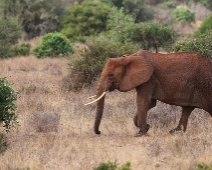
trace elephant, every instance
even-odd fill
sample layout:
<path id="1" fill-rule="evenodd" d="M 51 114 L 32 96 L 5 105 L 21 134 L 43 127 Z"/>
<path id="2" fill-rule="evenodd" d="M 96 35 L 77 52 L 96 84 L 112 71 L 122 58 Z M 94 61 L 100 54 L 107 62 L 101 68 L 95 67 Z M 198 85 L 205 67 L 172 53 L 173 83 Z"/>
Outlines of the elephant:
<path id="1" fill-rule="evenodd" d="M 134 123 L 140 130 L 133 136 L 137 137 L 145 135 L 151 126 L 147 122 L 147 114 L 148 110 L 156 106 L 156 101 L 158 100 L 165 103 L 182 107 L 181 117 L 177 127 L 169 131 L 171 133 L 178 131 L 186 131 L 188 119 L 191 113 L 196 107 L 204 110 L 212 115 L 212 64 L 210 60 L 201 54 L 194 52 L 181 52 L 164 54 L 160 53 L 154 53 L 144 50 L 140 50 L 133 54 L 121 56 L 121 57 L 108 59 L 103 69 L 97 87 L 96 95 L 97 99 L 90 103 L 97 102 L 95 123 L 94 126 L 94 130 L 96 134 L 100 134 L 99 128 L 102 117 L 106 92 L 110 92 L 116 89 L 121 92 L 126 92 L 136 88 L 137 95 L 136 98 L 137 110 L 133 119 Z"/>

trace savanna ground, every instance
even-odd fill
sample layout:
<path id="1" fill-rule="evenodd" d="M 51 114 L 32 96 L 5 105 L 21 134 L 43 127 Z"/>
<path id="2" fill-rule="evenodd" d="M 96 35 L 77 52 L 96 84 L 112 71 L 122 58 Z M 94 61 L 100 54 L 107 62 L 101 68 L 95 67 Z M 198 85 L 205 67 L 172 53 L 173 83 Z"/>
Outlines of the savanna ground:
<path id="1" fill-rule="evenodd" d="M 132 136 L 138 131 L 132 122 L 133 115 L 136 110 L 135 99 L 135 91 L 124 93 L 116 92 L 108 93 L 106 99 L 104 114 L 100 129 L 102 133 L 100 136 L 94 134 L 93 127 L 95 112 L 95 105 L 85 106 L 83 104 L 88 102 L 87 97 L 91 96 L 95 94 L 95 87 L 85 88 L 79 92 L 66 91 L 63 86 L 63 82 L 69 74 L 68 63 L 70 59 L 37 59 L 31 56 L 0 60 L 0 77 L 8 77 L 10 83 L 13 83 L 13 88 L 19 92 L 18 99 L 16 103 L 18 107 L 17 112 L 20 126 L 7 135 L 7 141 L 9 145 L 7 151 L 0 155 L 0 170 L 14 170 L 28 167 L 32 170 L 91 170 L 102 162 L 114 161 L 117 160 L 120 165 L 130 161 L 132 170 L 155 169 L 171 169 L 190 170 L 197 169 L 196 163 L 200 162 L 204 162 L 208 164 L 212 163 L 212 119 L 208 114 L 201 110 L 197 109 L 193 112 L 189 120 L 188 128 L 186 133 L 179 132 L 179 133 L 172 135 L 167 132 L 177 125 L 180 115 L 180 107 L 166 105 L 161 103 L 155 108 L 149 111 L 148 118 L 148 122 L 151 126 L 151 128 L 146 136 L 136 138 Z"/>

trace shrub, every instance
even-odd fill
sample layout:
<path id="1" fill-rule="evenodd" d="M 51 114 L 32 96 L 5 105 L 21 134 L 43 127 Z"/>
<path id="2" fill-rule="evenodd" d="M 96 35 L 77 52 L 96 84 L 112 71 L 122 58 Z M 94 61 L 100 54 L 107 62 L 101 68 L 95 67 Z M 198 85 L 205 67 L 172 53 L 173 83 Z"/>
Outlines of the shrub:
<path id="1" fill-rule="evenodd" d="M 192 38 L 188 40 L 184 41 L 179 41 L 174 45 L 173 49 L 175 52 L 184 51 L 194 51 L 199 53 L 211 59 L 212 59 L 212 30 L 209 30 L 205 32 L 207 33 L 202 34 L 199 36 L 195 38 Z"/>
<path id="2" fill-rule="evenodd" d="M 16 47 L 16 52 L 18 56 L 25 56 L 30 54 L 30 49 L 31 47 L 29 43 L 25 43 L 21 44 L 21 45 Z"/>
<path id="3" fill-rule="evenodd" d="M 36 112 L 32 115 L 34 116 L 29 121 L 29 126 L 32 126 L 36 131 L 37 132 L 41 132 L 45 133 L 50 132 L 58 132 L 59 121 L 60 119 L 60 114 L 55 112 Z"/>
<path id="4" fill-rule="evenodd" d="M 195 12 L 191 12 L 187 7 L 183 7 L 181 8 L 176 8 L 176 9 L 172 11 L 172 16 L 175 20 L 177 22 L 184 23 L 182 24 L 189 23 L 195 22 Z"/>
<path id="5" fill-rule="evenodd" d="M 123 44 L 119 42 L 113 41 L 109 39 L 104 37 L 99 37 L 101 38 L 91 40 L 87 43 L 87 48 L 82 49 L 80 53 L 81 56 L 74 62 L 69 64 L 71 67 L 71 82 L 67 84 L 70 85 L 67 88 L 70 90 L 76 89 L 74 90 L 80 89 L 84 86 L 91 84 L 100 74 L 103 68 L 105 63 L 108 58 L 113 58 L 121 56 L 128 53 L 129 54 L 136 52 L 139 48 L 137 45 L 130 43 Z"/>
<path id="6" fill-rule="evenodd" d="M 208 30 L 212 30 L 212 12 L 201 24 L 200 26 L 195 33 L 195 36 L 197 36 L 204 33 Z"/>
<path id="7" fill-rule="evenodd" d="M 120 41 L 123 42 L 131 42 L 140 44 L 141 48 L 148 50 L 151 48 L 154 48 L 157 53 L 160 47 L 163 47 L 165 50 L 170 51 L 171 45 L 174 44 L 175 40 L 176 40 L 177 34 L 175 30 L 169 26 L 156 23 L 141 23 L 139 24 L 135 24 L 129 25 L 121 30 L 120 32 L 121 33 L 116 36 L 118 36 Z"/>
<path id="8" fill-rule="evenodd" d="M 102 163 L 97 167 L 92 170 L 132 170 L 130 167 L 130 162 L 127 162 L 121 166 L 118 166 L 118 165 L 117 161 L 111 162 L 110 161 L 107 163 Z"/>
<path id="9" fill-rule="evenodd" d="M 66 56 L 71 53 L 74 53 L 74 50 L 66 36 L 61 33 L 57 32 L 53 32 L 55 33 L 49 33 L 43 36 L 41 44 L 36 47 L 33 51 L 33 53 L 36 57 L 40 58 L 51 57 Z"/>
<path id="10" fill-rule="evenodd" d="M 196 165 L 198 169 L 199 170 L 212 170 L 212 164 L 209 164 L 209 165 L 203 162 L 201 163 L 197 163 Z"/>
<path id="11" fill-rule="evenodd" d="M 18 21 L 14 18 L 7 18 L 7 19 L 1 16 L 0 17 L 0 41 L 0 58 L 6 58 L 15 56 L 15 50 L 13 49 L 13 45 L 17 43 L 19 38 L 21 37 L 21 28 L 18 23 Z"/>
<path id="12" fill-rule="evenodd" d="M 14 102 L 15 101 L 17 100 L 17 92 L 16 92 L 13 90 L 8 82 L 7 78 L 0 78 L 0 103 L 1 101 L 0 110 L 0 122 L 4 123 L 3 124 L 3 127 L 5 127 L 7 133 L 10 129 L 16 125 L 18 125 L 17 118 L 16 114 L 15 113 L 16 108 L 17 108 Z"/>
<path id="13" fill-rule="evenodd" d="M 74 3 L 67 12 L 62 21 L 62 28 L 61 32 L 65 34 L 65 35 L 73 41 L 79 40 L 78 39 L 78 37 L 89 36 L 93 36 L 98 35 L 98 34 L 107 30 L 107 28 L 106 28 L 108 16 L 112 9 L 111 6 L 105 3 L 99 1 L 95 1 L 85 0 L 80 4 L 77 2 Z"/>

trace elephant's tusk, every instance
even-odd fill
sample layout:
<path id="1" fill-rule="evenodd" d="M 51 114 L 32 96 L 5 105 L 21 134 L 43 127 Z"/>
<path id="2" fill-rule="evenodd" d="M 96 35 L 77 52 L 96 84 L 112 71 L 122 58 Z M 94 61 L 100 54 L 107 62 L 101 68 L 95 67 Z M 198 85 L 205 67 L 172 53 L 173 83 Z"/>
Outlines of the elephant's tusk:
<path id="1" fill-rule="evenodd" d="M 95 100 L 91 102 L 90 102 L 83 105 L 89 105 L 100 100 L 101 98 L 105 96 L 106 92 L 103 92 L 100 97 L 99 97 Z"/>
<path id="2" fill-rule="evenodd" d="M 97 96 L 95 95 L 90 97 L 87 99 L 91 99 Z"/>

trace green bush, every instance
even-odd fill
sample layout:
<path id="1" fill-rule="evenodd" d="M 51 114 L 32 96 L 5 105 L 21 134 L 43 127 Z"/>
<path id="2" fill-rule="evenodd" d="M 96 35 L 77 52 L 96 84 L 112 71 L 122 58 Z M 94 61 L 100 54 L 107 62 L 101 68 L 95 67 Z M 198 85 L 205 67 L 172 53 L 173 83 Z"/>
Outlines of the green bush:
<path id="1" fill-rule="evenodd" d="M 111 6 L 105 3 L 99 1 L 95 1 L 85 0 L 80 4 L 77 2 L 74 3 L 67 12 L 62 21 L 62 28 L 61 32 L 65 34 L 71 41 L 75 41 L 78 40 L 78 37 L 93 36 L 98 35 L 98 34 L 107 30 L 106 25 L 107 27 L 107 22 L 108 16 L 112 10 Z"/>
<path id="2" fill-rule="evenodd" d="M 120 42 L 131 42 L 135 43 L 140 44 L 141 48 L 144 49 L 149 50 L 152 48 L 154 48 L 157 53 L 159 51 L 157 50 L 161 47 L 170 52 L 172 44 L 174 44 L 175 40 L 176 40 L 177 34 L 175 30 L 169 26 L 156 23 L 140 23 L 138 24 L 132 24 L 125 27 L 119 32 L 121 33 L 116 35 L 119 37 Z"/>
<path id="3" fill-rule="evenodd" d="M 99 38 L 91 40 L 87 43 L 87 48 L 84 48 L 80 53 L 80 54 L 79 58 L 75 61 L 69 64 L 71 69 L 71 78 L 72 78 L 70 83 L 68 83 L 69 87 L 67 88 L 70 90 L 75 90 L 80 89 L 85 86 L 90 84 L 96 80 L 96 79 L 100 74 L 103 68 L 105 63 L 108 58 L 114 58 L 119 57 L 125 54 L 130 54 L 136 52 L 139 48 L 139 46 L 134 44 L 130 43 L 123 44 L 104 37 L 99 37 Z"/>
<path id="4" fill-rule="evenodd" d="M 187 7 L 183 7 L 181 8 L 177 8 L 174 10 L 173 10 L 171 14 L 173 18 L 174 18 L 176 22 L 179 22 L 184 24 L 186 23 L 190 23 L 195 22 L 195 12 L 191 12 Z"/>
<path id="5" fill-rule="evenodd" d="M 188 40 L 184 41 L 179 41 L 174 45 L 173 49 L 175 52 L 184 51 L 194 51 L 199 53 L 211 59 L 212 59 L 212 30 L 209 30 L 205 32 L 207 33 L 202 34 L 199 36 L 195 38 L 192 38 Z"/>
<path id="6" fill-rule="evenodd" d="M 21 36 L 21 28 L 19 24 L 18 23 L 17 19 L 13 18 L 5 18 L 1 16 L 0 17 L 0 52 L 0 58 L 5 58 L 12 57 L 16 55 L 15 50 L 13 48 L 14 44 L 16 44 Z"/>
<path id="7" fill-rule="evenodd" d="M 204 33 L 208 30 L 212 30 L 212 12 L 201 24 L 200 26 L 195 33 L 195 36 L 197 36 Z"/>
<path id="8" fill-rule="evenodd" d="M 17 118 L 16 114 L 15 113 L 16 108 L 17 108 L 14 102 L 17 100 L 17 92 L 16 92 L 13 90 L 8 82 L 7 78 L 0 78 L 0 104 L 1 102 L 0 109 L 0 122 L 3 123 L 3 127 L 5 127 L 6 132 L 9 132 L 10 129 L 16 125 L 18 125 Z"/>
<path id="9" fill-rule="evenodd" d="M 126 162 L 126 163 L 120 166 L 119 167 L 117 161 L 111 162 L 109 161 L 108 163 L 104 163 L 98 164 L 100 165 L 92 170 L 132 170 L 130 167 L 130 162 Z"/>
<path id="10" fill-rule="evenodd" d="M 203 162 L 201 163 L 197 163 L 196 165 L 198 169 L 199 170 L 212 170 L 212 164 L 209 164 L 209 165 Z"/>
<path id="11" fill-rule="evenodd" d="M 53 32 L 55 33 L 49 33 L 45 35 L 42 37 L 42 41 L 40 45 L 39 45 L 33 50 L 33 54 L 38 58 L 53 57 L 66 56 L 71 53 L 74 53 L 74 50 L 66 36 L 61 33 L 57 32 Z"/>
<path id="12" fill-rule="evenodd" d="M 29 43 L 25 43 L 21 44 L 21 45 L 16 47 L 16 52 L 18 56 L 25 56 L 30 54 L 30 49 L 31 47 Z"/>

